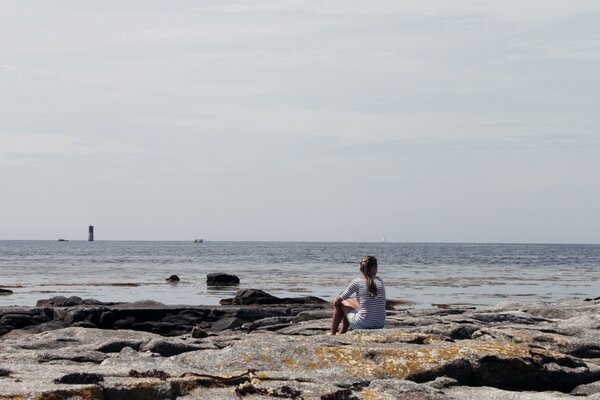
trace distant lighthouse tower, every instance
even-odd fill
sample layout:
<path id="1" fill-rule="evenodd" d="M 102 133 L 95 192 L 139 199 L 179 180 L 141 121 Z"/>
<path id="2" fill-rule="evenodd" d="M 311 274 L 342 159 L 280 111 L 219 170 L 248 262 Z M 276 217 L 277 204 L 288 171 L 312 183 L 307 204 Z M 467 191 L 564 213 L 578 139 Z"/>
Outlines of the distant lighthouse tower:
<path id="1" fill-rule="evenodd" d="M 88 241 L 92 242 L 93 240 L 94 242 L 94 226 L 92 225 L 89 226 L 88 235 Z"/>

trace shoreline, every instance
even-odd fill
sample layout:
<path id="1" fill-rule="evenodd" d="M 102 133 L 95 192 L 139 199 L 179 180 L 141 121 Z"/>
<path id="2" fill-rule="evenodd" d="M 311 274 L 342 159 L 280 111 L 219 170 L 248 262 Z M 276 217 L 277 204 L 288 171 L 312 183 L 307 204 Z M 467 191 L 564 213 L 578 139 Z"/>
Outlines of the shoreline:
<path id="1" fill-rule="evenodd" d="M 326 399 L 340 398 L 369 399 L 562 399 L 577 394 L 592 399 L 600 399 L 600 299 L 576 300 L 561 303 L 505 302 L 482 308 L 448 304 L 441 307 L 418 309 L 403 304 L 389 305 L 385 329 L 368 331 L 362 330 L 335 336 L 328 335 L 332 305 L 317 298 L 306 297 L 279 299 L 259 291 L 248 290 L 231 299 L 229 305 L 211 306 L 162 305 L 157 303 L 102 303 L 92 300 L 57 298 L 41 301 L 38 307 L 0 307 L 0 329 L 8 322 L 26 324 L 34 320 L 35 324 L 16 327 L 0 336 L 0 398 L 98 398 L 196 398 L 229 399 L 251 396 L 268 399 L 276 392 L 281 398 Z"/>

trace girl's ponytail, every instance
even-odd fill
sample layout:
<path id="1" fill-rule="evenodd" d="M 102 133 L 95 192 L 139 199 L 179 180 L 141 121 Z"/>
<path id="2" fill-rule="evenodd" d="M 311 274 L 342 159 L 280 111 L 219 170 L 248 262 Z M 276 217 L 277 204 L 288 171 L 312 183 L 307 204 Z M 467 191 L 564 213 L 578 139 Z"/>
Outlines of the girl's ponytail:
<path id="1" fill-rule="evenodd" d="M 365 256 L 361 259 L 360 266 L 360 272 L 364 275 L 369 293 L 371 297 L 377 297 L 377 287 L 374 281 L 375 276 L 377 271 L 377 259 L 372 256 Z"/>

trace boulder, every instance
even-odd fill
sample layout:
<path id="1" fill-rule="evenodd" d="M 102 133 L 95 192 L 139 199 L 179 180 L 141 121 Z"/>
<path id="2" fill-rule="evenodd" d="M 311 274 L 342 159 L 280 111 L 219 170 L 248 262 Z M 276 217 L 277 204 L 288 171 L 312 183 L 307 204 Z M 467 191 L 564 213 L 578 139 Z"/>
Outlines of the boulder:
<path id="1" fill-rule="evenodd" d="M 239 285 L 240 281 L 239 277 L 235 275 L 223 273 L 209 273 L 206 280 L 207 286 L 235 286 Z"/>
<path id="2" fill-rule="evenodd" d="M 8 295 L 13 294 L 13 291 L 6 289 L 4 289 L 0 288 L 0 295 Z"/>
<path id="3" fill-rule="evenodd" d="M 169 283 L 176 283 L 180 281 L 180 278 L 176 275 L 171 275 L 170 277 L 166 278 L 166 281 Z"/>

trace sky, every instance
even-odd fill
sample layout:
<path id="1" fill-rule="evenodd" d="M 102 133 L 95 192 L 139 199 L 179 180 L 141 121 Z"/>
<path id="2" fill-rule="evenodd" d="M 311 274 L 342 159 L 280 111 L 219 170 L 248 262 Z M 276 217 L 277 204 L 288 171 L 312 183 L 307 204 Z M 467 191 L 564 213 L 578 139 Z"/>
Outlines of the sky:
<path id="1" fill-rule="evenodd" d="M 457 242 L 600 243 L 600 3 L 596 0 L 515 0 L 323 1 L 273 0 L 251 1 L 61 1 L 0 1 L 0 239 L 87 239 L 87 225 L 95 224 L 97 240 L 185 240 L 364 241 Z"/>

